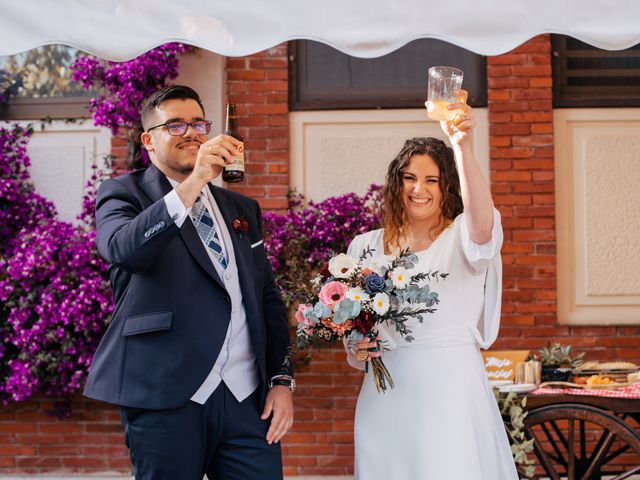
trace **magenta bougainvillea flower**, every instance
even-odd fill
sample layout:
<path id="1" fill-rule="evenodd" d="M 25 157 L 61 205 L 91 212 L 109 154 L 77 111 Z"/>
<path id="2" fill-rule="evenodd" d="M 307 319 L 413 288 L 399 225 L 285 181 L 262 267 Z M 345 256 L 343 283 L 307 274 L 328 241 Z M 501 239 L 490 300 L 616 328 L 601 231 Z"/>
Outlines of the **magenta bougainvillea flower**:
<path id="1" fill-rule="evenodd" d="M 72 79 L 78 81 L 88 90 L 96 87 L 105 90 L 105 94 L 92 99 L 89 107 L 95 125 L 109 127 L 115 136 L 120 127 L 137 128 L 140 123 L 140 106 L 143 100 L 159 88 L 166 80 L 176 78 L 178 74 L 179 59 L 177 55 L 184 52 L 190 47 L 179 43 L 170 43 L 151 50 L 127 62 L 105 62 L 91 56 L 80 56 L 73 65 Z"/>
<path id="2" fill-rule="evenodd" d="M 292 193 L 289 197 L 289 208 L 283 213 L 267 212 L 263 214 L 264 236 L 264 244 L 279 286 L 286 301 L 291 303 L 298 300 L 299 283 L 310 282 L 316 272 L 336 254 L 345 252 L 350 242 L 356 235 L 379 227 L 381 222 L 380 209 L 382 191 L 380 186 L 372 185 L 364 196 L 349 193 L 329 198 L 320 202 L 306 201 L 302 195 Z"/>

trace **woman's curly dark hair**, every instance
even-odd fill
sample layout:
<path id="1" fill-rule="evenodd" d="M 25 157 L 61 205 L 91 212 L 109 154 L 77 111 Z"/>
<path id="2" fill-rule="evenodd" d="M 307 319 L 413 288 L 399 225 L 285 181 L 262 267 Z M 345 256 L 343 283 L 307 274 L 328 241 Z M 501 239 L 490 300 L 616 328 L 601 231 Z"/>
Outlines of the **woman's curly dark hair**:
<path id="1" fill-rule="evenodd" d="M 384 244 L 387 251 L 395 247 L 400 248 L 400 239 L 404 232 L 408 219 L 402 198 L 403 180 L 403 174 L 413 155 L 425 154 L 433 158 L 439 169 L 440 174 L 439 185 L 442 193 L 441 206 L 443 220 L 451 221 L 464 210 L 460 190 L 460 182 L 454 159 L 453 151 L 441 140 L 431 137 L 425 138 L 419 137 L 406 140 L 405 144 L 389 166 L 383 191 L 383 201 L 382 208 L 384 232 Z"/>

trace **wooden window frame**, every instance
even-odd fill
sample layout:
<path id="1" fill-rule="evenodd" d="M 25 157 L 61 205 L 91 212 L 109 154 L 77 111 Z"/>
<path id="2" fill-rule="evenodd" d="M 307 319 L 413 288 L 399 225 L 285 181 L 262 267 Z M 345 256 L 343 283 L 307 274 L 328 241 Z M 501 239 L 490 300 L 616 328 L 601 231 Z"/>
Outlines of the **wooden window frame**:
<path id="1" fill-rule="evenodd" d="M 7 103 L 0 106 L 0 120 L 27 120 L 52 119 L 91 118 L 88 109 L 90 103 L 91 97 L 50 97 L 48 98 L 13 98 Z"/>
<path id="2" fill-rule="evenodd" d="M 553 104 L 555 108 L 595 107 L 640 107 L 640 85 L 621 86 L 613 93 L 607 90 L 612 87 L 598 85 L 588 86 L 568 86 L 568 61 L 573 58 L 592 58 L 605 57 L 614 58 L 635 57 L 640 58 L 640 49 L 636 47 L 632 50 L 608 51 L 602 50 L 586 45 L 584 51 L 572 54 L 568 53 L 567 43 L 569 38 L 562 35 L 551 35 L 552 49 Z M 620 76 L 630 76 L 628 72 L 634 73 L 640 77 L 640 69 L 620 69 L 620 72 L 625 72 Z"/>

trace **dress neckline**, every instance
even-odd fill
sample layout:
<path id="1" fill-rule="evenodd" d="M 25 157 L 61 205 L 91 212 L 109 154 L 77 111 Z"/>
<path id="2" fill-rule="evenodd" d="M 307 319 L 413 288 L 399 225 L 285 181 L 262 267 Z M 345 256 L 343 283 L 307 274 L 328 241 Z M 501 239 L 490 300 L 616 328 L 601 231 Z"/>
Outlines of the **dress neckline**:
<path id="1" fill-rule="evenodd" d="M 427 248 L 416 252 L 411 252 L 416 255 L 420 255 L 424 254 L 428 252 L 439 242 L 441 238 L 448 234 L 448 233 L 452 228 L 455 222 L 451 222 L 438 236 Z M 394 258 L 398 256 L 394 255 L 391 255 L 384 253 L 384 228 L 380 229 L 381 234 L 379 240 L 378 238 L 378 243 L 380 247 L 383 256 L 389 258 Z"/>

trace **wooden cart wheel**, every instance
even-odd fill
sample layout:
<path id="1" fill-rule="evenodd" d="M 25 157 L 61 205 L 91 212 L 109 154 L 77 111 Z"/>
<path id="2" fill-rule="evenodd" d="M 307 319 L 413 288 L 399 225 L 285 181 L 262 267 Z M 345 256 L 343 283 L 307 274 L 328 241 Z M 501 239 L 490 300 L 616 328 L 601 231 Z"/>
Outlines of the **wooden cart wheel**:
<path id="1" fill-rule="evenodd" d="M 530 411 L 525 419 L 525 434 L 530 438 L 534 438 L 534 452 L 539 465 L 538 471 L 543 470 L 544 474 L 533 478 L 549 478 L 553 480 L 601 480 L 605 475 L 608 480 L 623 480 L 640 471 L 640 435 L 620 418 L 602 409 L 586 405 L 574 404 L 552 405 L 536 408 Z M 622 465 L 619 457 L 624 454 L 631 455 L 633 465 Z"/>

